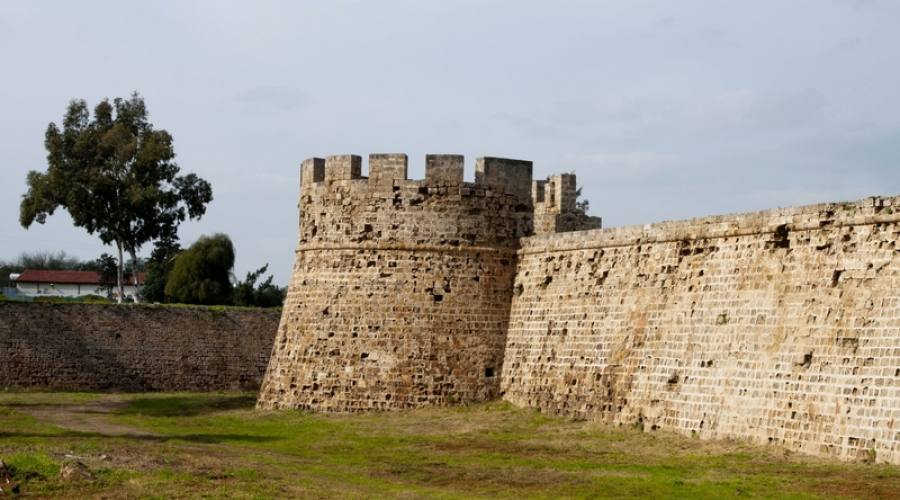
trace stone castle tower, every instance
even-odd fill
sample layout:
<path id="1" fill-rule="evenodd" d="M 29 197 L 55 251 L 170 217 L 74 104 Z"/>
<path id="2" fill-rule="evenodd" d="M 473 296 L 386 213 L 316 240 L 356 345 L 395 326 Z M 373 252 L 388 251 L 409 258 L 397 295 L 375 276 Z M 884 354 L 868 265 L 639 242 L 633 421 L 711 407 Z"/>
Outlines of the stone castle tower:
<path id="1" fill-rule="evenodd" d="M 600 220 L 577 211 L 575 175 L 555 175 L 545 181 L 532 181 L 532 162 L 489 157 L 477 159 L 474 183 L 464 182 L 464 157 L 456 155 L 427 155 L 425 180 L 407 180 L 408 159 L 404 154 L 370 154 L 368 178 L 362 176 L 360 156 L 346 155 L 304 161 L 301 168 L 300 231 L 293 273 L 270 364 L 263 383 L 258 405 L 262 408 L 298 408 L 338 412 L 404 408 L 488 400 L 498 397 L 515 273 L 515 262 L 520 238 L 531 235 L 600 227 Z"/>

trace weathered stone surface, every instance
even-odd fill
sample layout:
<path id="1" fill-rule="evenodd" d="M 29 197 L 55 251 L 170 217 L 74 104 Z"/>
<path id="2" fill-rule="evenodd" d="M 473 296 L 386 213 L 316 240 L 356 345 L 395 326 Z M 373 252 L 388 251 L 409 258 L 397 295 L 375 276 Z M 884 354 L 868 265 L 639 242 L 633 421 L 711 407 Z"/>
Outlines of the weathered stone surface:
<path id="1" fill-rule="evenodd" d="M 0 302 L 0 388 L 31 388 L 65 390 L 217 390 L 258 388 L 270 355 L 280 311 L 274 310 L 211 310 L 206 308 Z"/>
<path id="2" fill-rule="evenodd" d="M 534 202 L 534 233 L 538 235 L 587 230 L 600 228 L 602 220 L 598 217 L 590 217 L 576 209 L 578 194 L 575 174 L 552 175 L 546 180 L 537 180 L 532 183 L 532 198 Z"/>
<path id="3" fill-rule="evenodd" d="M 707 437 L 740 437 L 817 455 L 900 463 L 900 198 L 871 198 L 850 204 L 829 204 L 649 225 L 525 238 L 520 249 L 502 381 L 505 400 L 555 413 L 675 431 Z"/>
<path id="4" fill-rule="evenodd" d="M 818 455 L 900 464 L 900 198 L 871 198 L 854 203 L 828 204 L 584 232 L 601 222 L 577 211 L 575 175 L 565 174 L 532 183 L 530 162 L 488 158 L 477 161 L 475 184 L 462 182 L 459 156 L 431 156 L 425 181 L 406 181 L 406 158 L 393 154 L 374 163 L 397 165 L 374 178 L 305 175 L 301 193 L 300 237 L 293 278 L 273 354 L 259 401 L 260 408 L 295 407 L 328 411 L 391 409 L 489 399 L 500 395 L 514 403 L 555 413 L 711 437 L 739 437 Z"/>
<path id="5" fill-rule="evenodd" d="M 427 155 L 425 180 L 406 180 L 406 155 L 370 155 L 370 178 L 347 179 L 336 175 L 320 177 L 304 173 L 301 194 L 300 235 L 293 275 L 273 355 L 258 403 L 261 408 L 291 407 L 340 412 L 406 408 L 499 398 L 499 383 L 519 238 L 533 233 L 531 162 L 493 158 L 478 159 L 475 183 L 464 183 L 462 155 Z M 547 212 L 561 209 L 547 206 Z"/>

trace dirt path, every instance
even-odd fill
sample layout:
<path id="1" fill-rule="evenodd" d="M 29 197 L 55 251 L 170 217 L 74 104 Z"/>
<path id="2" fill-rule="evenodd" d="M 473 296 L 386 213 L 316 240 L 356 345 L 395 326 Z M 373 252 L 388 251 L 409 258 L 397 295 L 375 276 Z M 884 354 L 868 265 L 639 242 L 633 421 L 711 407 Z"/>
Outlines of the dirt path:
<path id="1" fill-rule="evenodd" d="M 110 421 L 108 417 L 128 404 L 126 402 L 114 395 L 107 395 L 97 400 L 80 404 L 37 405 L 16 409 L 42 421 L 51 423 L 60 427 L 74 431 L 124 437 L 146 437 L 157 436 L 156 434 L 128 426 L 117 424 Z"/>

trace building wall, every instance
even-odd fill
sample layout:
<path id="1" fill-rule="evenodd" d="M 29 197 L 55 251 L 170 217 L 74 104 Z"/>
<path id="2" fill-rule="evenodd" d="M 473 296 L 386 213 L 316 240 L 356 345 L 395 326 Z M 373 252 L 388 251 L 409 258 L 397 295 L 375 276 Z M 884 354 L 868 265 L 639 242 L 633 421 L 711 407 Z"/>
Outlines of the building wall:
<path id="1" fill-rule="evenodd" d="M 0 302 L 0 388 L 83 390 L 197 390 L 258 389 L 270 355 L 280 313 L 276 310 L 216 310 L 196 307 L 138 306 Z"/>
<path id="2" fill-rule="evenodd" d="M 58 284 L 38 283 L 21 283 L 16 283 L 16 289 L 20 294 L 35 297 L 76 297 L 90 295 L 106 296 L 108 291 L 108 287 L 84 284 Z M 124 285 L 124 290 L 125 296 L 134 296 L 136 289 L 134 285 Z M 112 292 L 117 294 L 117 289 L 113 287 Z"/>
<path id="3" fill-rule="evenodd" d="M 872 198 L 850 204 L 829 204 L 649 225 L 524 238 L 514 288 L 502 381 L 505 400 L 552 413 L 710 437 L 746 438 L 759 443 L 775 443 L 800 452 L 846 459 L 868 458 L 900 464 L 900 198 Z"/>

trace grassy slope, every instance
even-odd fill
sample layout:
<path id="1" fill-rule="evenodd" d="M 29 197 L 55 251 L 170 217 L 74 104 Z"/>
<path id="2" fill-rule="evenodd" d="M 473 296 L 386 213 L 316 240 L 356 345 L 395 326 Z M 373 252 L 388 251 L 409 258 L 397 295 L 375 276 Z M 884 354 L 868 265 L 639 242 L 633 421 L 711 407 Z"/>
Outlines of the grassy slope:
<path id="1" fill-rule="evenodd" d="M 424 410 L 395 414 L 329 416 L 289 412 L 254 412 L 252 394 L 144 394 L 115 396 L 127 402 L 103 417 L 118 428 L 140 429 L 154 435 L 118 435 L 114 432 L 74 432 L 26 415 L 30 406 L 51 404 L 84 405 L 104 396 L 84 394 L 0 393 L 0 457 L 17 468 L 17 476 L 27 493 L 64 496 L 109 495 L 130 497 L 225 496 L 254 498 L 304 496 L 314 497 L 415 496 L 444 498 L 467 497 L 610 497 L 631 496 L 716 498 L 739 496 L 774 497 L 846 496 L 883 498 L 898 493 L 900 467 L 841 464 L 785 456 L 776 450 L 729 442 L 708 442 L 662 433 L 648 433 L 548 417 L 497 402 L 465 408 Z M 62 483 L 55 477 L 66 454 L 78 456 L 98 475 L 94 482 Z"/>

